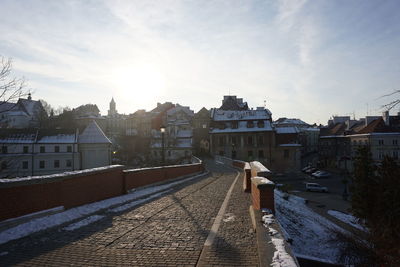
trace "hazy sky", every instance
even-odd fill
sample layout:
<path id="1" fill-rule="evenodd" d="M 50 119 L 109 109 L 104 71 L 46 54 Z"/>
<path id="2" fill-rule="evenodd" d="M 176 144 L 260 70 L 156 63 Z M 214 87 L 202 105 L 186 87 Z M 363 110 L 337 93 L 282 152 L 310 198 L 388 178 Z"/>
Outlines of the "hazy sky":
<path id="1" fill-rule="evenodd" d="M 26 77 L 30 88 L 34 89 L 34 99 L 42 98 L 53 106 L 76 106 L 88 103 L 97 104 L 103 114 L 107 113 L 109 101 L 114 97 L 119 112 L 128 114 L 140 109 L 153 109 L 157 102 L 171 101 L 189 106 L 197 112 L 203 106 L 208 108 L 220 106 L 223 95 L 233 94 L 243 98 L 252 107 L 263 106 L 265 100 L 275 119 L 283 116 L 300 118 L 310 123 L 325 123 L 332 114 L 346 115 L 355 112 L 356 117 L 365 116 L 369 106 L 369 114 L 381 114 L 380 105 L 394 98 L 377 99 L 382 95 L 400 88 L 400 0 L 352 1 L 348 0 L 304 1 L 237 1 L 233 0 L 219 1 L 194 0 L 178 1 L 159 0 L 127 1 L 36 1 L 0 0 L 0 54 L 14 59 L 15 75 Z"/>

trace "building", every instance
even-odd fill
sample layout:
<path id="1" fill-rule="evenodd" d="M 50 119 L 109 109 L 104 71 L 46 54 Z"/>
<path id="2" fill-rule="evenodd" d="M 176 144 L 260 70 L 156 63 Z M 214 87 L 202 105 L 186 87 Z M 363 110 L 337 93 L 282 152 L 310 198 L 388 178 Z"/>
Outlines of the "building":
<path id="1" fill-rule="evenodd" d="M 203 107 L 201 110 L 194 114 L 193 121 L 193 152 L 197 155 L 206 155 L 210 153 L 210 133 L 209 135 L 211 118 L 210 117 L 210 111 Z"/>
<path id="2" fill-rule="evenodd" d="M 194 112 L 187 107 L 176 104 L 175 107 L 168 109 L 166 113 L 165 126 L 165 131 L 163 134 L 160 129 L 152 129 L 151 152 L 152 158 L 157 161 L 166 161 L 163 163 L 187 163 L 191 162 L 193 148 L 192 144 L 193 134 L 192 119 L 193 121 Z"/>
<path id="3" fill-rule="evenodd" d="M 106 166 L 111 164 L 111 143 L 94 120 L 85 129 L 81 134 L 78 130 L 44 129 L 10 129 L 2 130 L 0 134 L 0 177 L 16 177 L 40 175 L 50 174 L 97 167 Z"/>
<path id="4" fill-rule="evenodd" d="M 302 146 L 301 150 L 302 156 L 306 156 L 310 154 L 318 152 L 319 134 L 320 130 L 318 127 L 308 124 L 303 121 L 299 119 L 287 118 L 280 118 L 274 122 L 274 126 L 278 132 L 284 132 L 282 131 L 290 132 L 297 135 L 297 142 L 301 144 Z"/>
<path id="5" fill-rule="evenodd" d="M 31 128 L 36 128 L 40 127 L 42 122 L 48 117 L 40 101 L 32 100 L 31 94 L 29 94 L 27 99 L 23 99 L 21 98 L 15 103 L 4 102 L 0 101 L 0 128 L 12 128 L 16 129 Z"/>
<path id="6" fill-rule="evenodd" d="M 233 158 L 248 161 L 258 160 L 272 170 L 279 172 L 290 171 L 294 171 L 300 169 L 300 150 L 301 146 L 297 141 L 297 132 L 293 133 L 285 130 L 289 129 L 276 130 L 272 123 L 272 113 L 267 109 L 263 107 L 258 107 L 255 109 L 249 109 L 247 103 L 235 96 L 224 96 L 221 107 L 212 109 L 211 112 L 210 141 L 211 154 L 214 154 Z"/>
<path id="7" fill-rule="evenodd" d="M 340 122 L 335 124 L 331 123 L 328 127 L 321 129 L 320 143 L 319 148 L 319 156 L 320 162 L 323 167 L 328 167 L 351 171 L 353 167 L 354 158 L 360 146 L 368 146 L 371 152 L 372 158 L 378 165 L 384 156 L 390 156 L 398 160 L 400 152 L 400 148 L 398 144 L 400 144 L 400 114 L 391 117 L 387 111 L 381 116 L 368 116 L 357 121 L 351 120 Z"/>
<path id="8" fill-rule="evenodd" d="M 104 117 L 106 121 L 106 132 L 109 137 L 115 137 L 121 135 L 125 135 L 127 128 L 127 118 L 129 117 L 123 114 L 119 114 L 116 109 L 116 104 L 113 98 L 111 99 L 109 106 L 108 115 Z"/>

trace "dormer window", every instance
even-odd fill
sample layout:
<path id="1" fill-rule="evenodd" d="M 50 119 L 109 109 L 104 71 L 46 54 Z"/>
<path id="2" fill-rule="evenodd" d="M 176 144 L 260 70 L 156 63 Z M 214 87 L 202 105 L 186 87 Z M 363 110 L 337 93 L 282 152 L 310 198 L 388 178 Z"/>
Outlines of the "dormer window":
<path id="1" fill-rule="evenodd" d="M 253 121 L 248 121 L 247 124 L 247 128 L 254 128 L 254 124 Z"/>
<path id="2" fill-rule="evenodd" d="M 260 128 L 264 128 L 264 121 L 263 120 L 259 120 L 257 123 L 257 127 Z"/>
<path id="3" fill-rule="evenodd" d="M 239 122 L 235 121 L 233 122 L 232 123 L 232 129 L 237 129 L 238 127 L 238 123 Z"/>
<path id="4" fill-rule="evenodd" d="M 219 125 L 219 129 L 222 130 L 226 128 L 226 127 L 225 123 L 220 123 Z"/>

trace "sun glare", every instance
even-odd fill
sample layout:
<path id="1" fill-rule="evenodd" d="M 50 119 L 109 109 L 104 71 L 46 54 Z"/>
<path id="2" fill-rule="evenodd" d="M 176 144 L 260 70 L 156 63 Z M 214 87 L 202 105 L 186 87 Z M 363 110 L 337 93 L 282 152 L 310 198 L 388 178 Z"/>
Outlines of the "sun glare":
<path id="1" fill-rule="evenodd" d="M 138 103 L 142 103 L 143 107 L 149 104 L 154 104 L 158 99 L 162 95 L 163 95 L 166 87 L 166 83 L 164 74 L 155 67 L 149 66 L 143 65 L 145 66 L 132 67 L 128 67 L 117 69 L 114 73 L 112 78 L 115 85 L 117 94 L 120 98 Z"/>

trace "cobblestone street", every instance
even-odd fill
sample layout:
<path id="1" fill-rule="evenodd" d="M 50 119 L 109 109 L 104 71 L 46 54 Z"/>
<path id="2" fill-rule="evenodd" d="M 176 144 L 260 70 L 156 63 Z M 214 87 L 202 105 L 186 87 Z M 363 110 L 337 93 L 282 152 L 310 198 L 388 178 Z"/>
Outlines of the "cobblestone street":
<path id="1" fill-rule="evenodd" d="M 158 198 L 148 202 L 119 213 L 108 211 L 100 213 L 104 218 L 87 226 L 71 231 L 63 229 L 66 225 L 1 245 L 0 250 L 0 262 L 1 266 L 16 265 L 21 266 L 145 266 L 258 266 L 258 259 L 255 234 L 253 233 L 249 214 L 250 195 L 242 192 L 242 174 L 235 184 L 220 226 L 212 245 L 203 247 L 207 237 L 229 189 L 237 176 L 238 172 L 212 161 L 206 161 L 210 174 L 182 184 L 166 192 Z"/>

